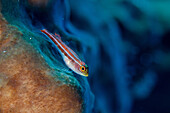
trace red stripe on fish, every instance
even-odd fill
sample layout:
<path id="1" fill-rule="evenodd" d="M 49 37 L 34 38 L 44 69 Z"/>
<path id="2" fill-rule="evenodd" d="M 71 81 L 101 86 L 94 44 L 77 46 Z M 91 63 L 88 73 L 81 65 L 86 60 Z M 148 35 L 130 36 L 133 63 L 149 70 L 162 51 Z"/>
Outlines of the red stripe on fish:
<path id="1" fill-rule="evenodd" d="M 71 49 L 61 41 L 61 39 L 55 36 L 57 34 L 53 35 L 46 30 L 44 29 L 42 30 L 40 31 L 44 33 L 57 45 L 57 46 L 60 51 L 68 58 L 72 61 L 74 61 L 80 65 L 84 65 L 85 63 L 81 61 L 80 60 L 77 56 L 77 54 Z"/>

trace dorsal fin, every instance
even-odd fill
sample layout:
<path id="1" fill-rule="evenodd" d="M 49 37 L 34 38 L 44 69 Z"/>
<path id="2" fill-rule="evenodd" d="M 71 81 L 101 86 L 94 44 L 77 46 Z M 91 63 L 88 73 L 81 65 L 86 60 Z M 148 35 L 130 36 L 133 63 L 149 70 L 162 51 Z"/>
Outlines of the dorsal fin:
<path id="1" fill-rule="evenodd" d="M 52 36 L 53 36 L 57 39 L 61 40 L 61 37 L 59 37 L 55 35 L 52 34 Z"/>
<path id="2" fill-rule="evenodd" d="M 55 37 L 56 35 L 60 40 L 61 38 L 61 36 L 59 34 L 55 33 Z"/>

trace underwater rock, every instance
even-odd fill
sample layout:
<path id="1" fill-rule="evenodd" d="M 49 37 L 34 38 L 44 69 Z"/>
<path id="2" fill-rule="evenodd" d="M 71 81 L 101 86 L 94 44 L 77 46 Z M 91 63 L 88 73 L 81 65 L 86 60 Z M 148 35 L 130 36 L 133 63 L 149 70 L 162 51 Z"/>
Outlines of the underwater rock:
<path id="1" fill-rule="evenodd" d="M 56 78 L 50 73 L 52 69 L 48 65 L 40 54 L 36 50 L 33 46 L 25 41 L 22 37 L 23 35 L 18 29 L 13 26 L 8 25 L 7 23 L 0 13 L 0 112 L 9 112 L 14 113 L 23 112 L 48 113 L 46 112 L 53 113 L 78 113 L 82 112 L 82 99 L 79 94 L 77 88 L 68 82 L 66 83 L 60 80 L 56 82 Z"/>
<path id="2" fill-rule="evenodd" d="M 49 1 L 50 0 L 28 0 L 30 4 L 37 6 L 46 6 Z"/>

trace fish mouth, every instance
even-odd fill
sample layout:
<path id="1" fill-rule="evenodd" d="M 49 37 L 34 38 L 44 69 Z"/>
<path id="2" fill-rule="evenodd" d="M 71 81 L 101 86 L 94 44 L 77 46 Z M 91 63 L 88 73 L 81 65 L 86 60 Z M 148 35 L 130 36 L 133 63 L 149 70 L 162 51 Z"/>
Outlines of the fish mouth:
<path id="1" fill-rule="evenodd" d="M 76 73 L 78 74 L 85 77 L 88 77 L 88 74 L 84 73 Z"/>
<path id="2" fill-rule="evenodd" d="M 88 74 L 84 74 L 85 77 L 88 77 Z"/>

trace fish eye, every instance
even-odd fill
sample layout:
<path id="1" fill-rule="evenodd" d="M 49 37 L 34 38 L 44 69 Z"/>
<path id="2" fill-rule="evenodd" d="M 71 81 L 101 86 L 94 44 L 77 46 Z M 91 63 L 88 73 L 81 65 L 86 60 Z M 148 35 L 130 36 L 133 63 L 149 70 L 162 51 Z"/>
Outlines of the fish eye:
<path id="1" fill-rule="evenodd" d="M 80 69 L 83 73 L 85 71 L 85 67 L 83 66 L 81 66 Z"/>

